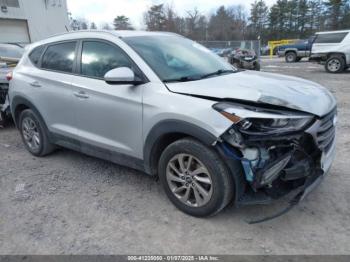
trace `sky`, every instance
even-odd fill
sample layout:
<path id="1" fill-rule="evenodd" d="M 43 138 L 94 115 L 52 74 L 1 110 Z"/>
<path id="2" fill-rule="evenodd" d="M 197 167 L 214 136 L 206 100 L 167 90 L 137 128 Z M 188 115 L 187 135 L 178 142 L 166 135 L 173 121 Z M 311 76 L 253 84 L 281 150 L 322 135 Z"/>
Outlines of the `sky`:
<path id="1" fill-rule="evenodd" d="M 191 10 L 196 7 L 202 14 L 207 15 L 214 12 L 218 6 L 224 5 L 226 6 L 242 4 L 248 12 L 250 6 L 255 0 L 175 0 L 67 0 L 68 8 L 74 18 L 84 18 L 99 25 L 107 22 L 111 24 L 114 18 L 119 15 L 124 15 L 130 18 L 132 24 L 138 29 L 143 29 L 144 26 L 143 21 L 143 14 L 148 8 L 154 4 L 161 4 L 159 3 L 171 4 L 180 15 L 185 15 L 187 10 Z M 274 3 L 277 0 L 265 0 L 266 3 L 270 5 Z"/>

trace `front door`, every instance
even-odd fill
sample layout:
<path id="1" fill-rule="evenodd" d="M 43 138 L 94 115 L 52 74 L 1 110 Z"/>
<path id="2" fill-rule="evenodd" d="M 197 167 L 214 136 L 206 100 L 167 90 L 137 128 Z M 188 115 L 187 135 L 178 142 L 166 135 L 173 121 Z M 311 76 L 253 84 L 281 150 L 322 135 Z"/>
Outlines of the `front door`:
<path id="1" fill-rule="evenodd" d="M 136 86 L 128 84 L 116 85 L 109 84 L 104 81 L 104 75 L 112 69 L 120 67 L 127 67 L 134 69 L 133 63 L 127 55 L 117 46 L 111 43 L 97 40 L 87 40 L 81 42 L 81 56 L 78 58 L 80 63 L 79 75 L 73 76 L 72 81 L 73 88 L 77 90 L 74 94 L 77 103 L 77 123 L 79 140 L 81 141 L 82 151 L 87 152 L 92 149 L 100 150 L 106 159 L 106 152 L 110 154 L 107 158 L 119 153 L 142 159 L 142 95 L 143 85 Z"/>

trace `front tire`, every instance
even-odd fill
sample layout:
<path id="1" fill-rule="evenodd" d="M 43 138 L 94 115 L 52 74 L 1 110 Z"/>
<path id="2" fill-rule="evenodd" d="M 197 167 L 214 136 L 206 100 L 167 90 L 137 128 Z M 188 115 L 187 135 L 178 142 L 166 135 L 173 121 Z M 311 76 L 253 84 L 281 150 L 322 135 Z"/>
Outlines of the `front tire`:
<path id="1" fill-rule="evenodd" d="M 285 61 L 288 63 L 295 63 L 297 61 L 297 57 L 296 53 L 292 52 L 288 52 L 285 56 Z"/>
<path id="2" fill-rule="evenodd" d="M 330 73 L 340 73 L 344 71 L 345 69 L 345 61 L 343 57 L 338 55 L 334 55 L 330 57 L 329 57 L 326 62 L 325 67 L 326 71 Z"/>
<path id="3" fill-rule="evenodd" d="M 29 109 L 27 109 L 20 113 L 19 120 L 19 129 L 21 136 L 26 148 L 31 154 L 35 156 L 40 157 L 50 154 L 55 149 L 54 145 L 50 143 L 44 124 L 36 114 L 35 112 Z"/>
<path id="4" fill-rule="evenodd" d="M 168 197 L 175 206 L 182 211 L 190 215 L 197 217 L 204 217 L 214 215 L 223 209 L 232 200 L 234 192 L 234 182 L 226 166 L 218 155 L 214 150 L 191 138 L 186 138 L 177 141 L 168 146 L 162 154 L 159 163 L 159 172 L 160 180 Z"/>

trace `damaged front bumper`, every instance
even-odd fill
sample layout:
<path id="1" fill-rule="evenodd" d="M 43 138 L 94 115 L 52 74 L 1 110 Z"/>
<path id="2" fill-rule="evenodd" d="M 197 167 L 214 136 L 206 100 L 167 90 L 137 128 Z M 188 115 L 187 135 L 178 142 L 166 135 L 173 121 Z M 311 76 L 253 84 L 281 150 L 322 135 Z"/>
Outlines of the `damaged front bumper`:
<path id="1" fill-rule="evenodd" d="M 322 118 L 318 118 L 308 127 L 302 131 L 289 134 L 274 135 L 270 136 L 262 135 L 249 135 L 242 133 L 233 125 L 221 138 L 220 146 L 226 157 L 240 161 L 242 165 L 246 183 L 244 190 L 241 191 L 236 200 L 237 205 L 260 204 L 266 204 L 276 199 L 291 195 L 297 196 L 299 202 L 318 185 L 329 171 L 335 156 L 336 130 L 335 131 L 337 113 L 335 109 Z"/>

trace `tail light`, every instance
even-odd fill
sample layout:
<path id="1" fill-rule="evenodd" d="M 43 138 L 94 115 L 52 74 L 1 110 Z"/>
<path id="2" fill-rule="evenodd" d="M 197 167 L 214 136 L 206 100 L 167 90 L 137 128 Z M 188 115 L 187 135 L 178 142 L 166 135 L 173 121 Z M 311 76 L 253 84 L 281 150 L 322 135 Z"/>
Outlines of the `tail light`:
<path id="1" fill-rule="evenodd" d="M 6 76 L 7 81 L 11 81 L 13 77 L 13 73 L 11 72 L 9 72 Z"/>

